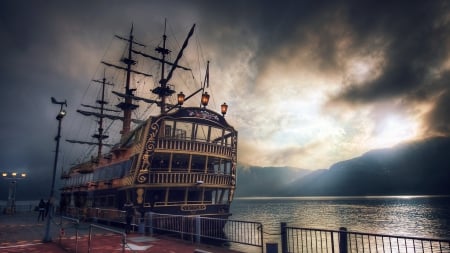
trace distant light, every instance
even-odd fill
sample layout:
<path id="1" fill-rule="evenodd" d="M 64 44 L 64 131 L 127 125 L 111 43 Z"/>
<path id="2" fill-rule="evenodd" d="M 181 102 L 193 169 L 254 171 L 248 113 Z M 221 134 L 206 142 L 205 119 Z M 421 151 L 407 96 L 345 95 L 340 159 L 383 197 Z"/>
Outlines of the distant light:
<path id="1" fill-rule="evenodd" d="M 26 177 L 26 173 L 21 173 L 21 175 L 22 177 Z"/>
<path id="2" fill-rule="evenodd" d="M 3 172 L 2 175 L 3 177 L 7 177 L 9 175 L 7 173 Z"/>
<path id="3" fill-rule="evenodd" d="M 15 176 L 13 177 L 17 176 L 17 173 L 16 172 L 12 172 L 12 176 Z"/>

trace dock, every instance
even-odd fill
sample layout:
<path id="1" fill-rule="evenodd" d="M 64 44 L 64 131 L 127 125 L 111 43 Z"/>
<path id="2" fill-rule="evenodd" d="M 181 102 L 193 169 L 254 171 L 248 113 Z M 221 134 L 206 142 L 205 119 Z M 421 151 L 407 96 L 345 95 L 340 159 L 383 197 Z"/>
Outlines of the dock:
<path id="1" fill-rule="evenodd" d="M 11 253 L 28 252 L 32 253 L 43 252 L 55 253 L 80 252 L 88 252 L 88 231 L 81 229 L 77 240 L 74 236 L 60 236 L 62 232 L 57 224 L 60 218 L 55 217 L 51 224 L 51 242 L 41 242 L 45 235 L 46 221 L 37 221 L 38 212 L 26 212 L 12 215 L 0 214 L 0 252 L 7 253 Z M 197 243 L 159 235 L 148 236 L 135 232 L 127 235 L 125 247 L 125 252 L 148 253 L 192 253 L 196 252 L 201 253 L 239 253 L 228 248 Z M 109 233 L 98 233 L 93 236 L 90 247 L 90 252 L 94 253 L 119 252 L 123 251 L 123 245 L 119 236 Z M 90 224 L 82 224 L 86 228 Z"/>

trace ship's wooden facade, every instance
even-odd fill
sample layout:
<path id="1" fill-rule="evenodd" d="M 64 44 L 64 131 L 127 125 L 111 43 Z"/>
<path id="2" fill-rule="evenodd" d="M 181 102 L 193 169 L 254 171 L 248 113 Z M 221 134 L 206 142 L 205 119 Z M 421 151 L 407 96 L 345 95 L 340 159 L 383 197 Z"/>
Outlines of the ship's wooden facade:
<path id="1" fill-rule="evenodd" d="M 191 215 L 199 215 L 217 217 L 228 217 L 230 213 L 229 208 L 234 194 L 236 179 L 237 141 L 237 131 L 227 123 L 223 115 L 202 107 L 195 107 L 181 108 L 172 113 L 162 114 L 156 117 L 151 117 L 144 123 L 123 137 L 120 143 L 112 148 L 108 153 L 72 168 L 64 182 L 61 195 L 63 206 L 72 206 L 82 209 L 95 207 L 102 208 L 121 209 L 127 201 L 131 201 L 137 209 L 142 212 L 151 211 L 161 213 Z"/>

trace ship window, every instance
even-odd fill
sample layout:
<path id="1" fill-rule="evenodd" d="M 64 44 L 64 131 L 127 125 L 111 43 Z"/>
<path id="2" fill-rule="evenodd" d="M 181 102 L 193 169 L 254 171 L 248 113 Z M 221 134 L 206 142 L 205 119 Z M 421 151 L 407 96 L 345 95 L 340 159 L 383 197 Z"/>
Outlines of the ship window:
<path id="1" fill-rule="evenodd" d="M 217 189 L 212 195 L 213 199 L 212 200 L 214 204 L 227 204 L 228 201 L 229 189 Z"/>
<path id="2" fill-rule="evenodd" d="M 146 190 L 145 195 L 145 199 L 144 203 L 146 204 L 150 204 L 150 206 L 154 206 L 156 202 L 160 204 L 163 200 L 164 202 L 164 192 L 166 191 L 160 190 Z"/>
<path id="3" fill-rule="evenodd" d="M 167 204 L 173 204 L 177 203 L 184 202 L 184 197 L 185 193 L 184 189 L 182 190 L 170 189 L 169 194 L 169 198 L 168 198 L 171 202 Z"/>
<path id="4" fill-rule="evenodd" d="M 112 207 L 114 206 L 115 198 L 113 195 L 111 195 L 107 197 L 107 205 L 108 207 Z"/>
<path id="5" fill-rule="evenodd" d="M 224 165 L 225 169 L 224 167 L 224 174 L 229 175 L 231 175 L 231 161 L 226 161 Z"/>
<path id="6" fill-rule="evenodd" d="M 182 129 L 176 129 L 175 136 L 176 139 L 186 139 L 186 131 Z"/>
<path id="7" fill-rule="evenodd" d="M 211 127 L 211 138 L 210 136 L 211 142 L 212 142 L 216 144 L 221 144 L 222 134 L 222 129 L 214 127 Z"/>
<path id="8" fill-rule="evenodd" d="M 230 163 L 222 159 L 220 159 L 216 164 L 215 162 L 214 168 L 214 172 L 220 174 L 226 174 L 226 169 L 228 163 Z"/>
<path id="9" fill-rule="evenodd" d="M 155 154 L 152 160 L 151 169 L 154 170 L 168 170 L 170 158 L 170 154 L 166 153 L 155 153 Z"/>
<path id="10" fill-rule="evenodd" d="M 193 155 L 192 158 L 191 171 L 194 172 L 204 172 L 205 168 L 206 157 L 205 156 L 197 155 Z"/>
<path id="11" fill-rule="evenodd" d="M 162 123 L 161 130 L 161 134 L 160 138 L 164 138 L 165 137 L 167 138 L 172 137 L 173 133 L 172 132 L 174 128 L 175 122 L 172 120 L 166 120 Z"/>
<path id="12" fill-rule="evenodd" d="M 216 191 L 207 190 L 209 191 L 205 191 L 204 195 L 204 199 L 203 202 L 205 203 L 207 203 L 216 204 L 214 203 L 215 199 L 213 199 L 215 192 Z"/>
<path id="13" fill-rule="evenodd" d="M 226 204 L 228 203 L 229 193 L 229 189 L 224 189 L 222 192 L 221 204 Z"/>
<path id="14" fill-rule="evenodd" d="M 197 141 L 201 141 L 204 142 L 208 141 L 208 126 L 204 125 L 197 124 L 196 130 L 196 134 L 195 138 Z"/>
<path id="15" fill-rule="evenodd" d="M 223 145 L 227 146 L 231 146 L 232 142 L 232 139 L 233 135 L 231 131 L 225 131 L 224 136 L 224 141 Z"/>
<path id="16" fill-rule="evenodd" d="M 165 125 L 164 128 L 164 137 L 168 137 L 171 136 L 172 127 L 169 125 Z"/>
<path id="17" fill-rule="evenodd" d="M 188 196 L 188 203 L 196 203 L 201 202 L 202 191 L 200 189 L 192 188 L 193 189 L 189 189 Z"/>
<path id="18" fill-rule="evenodd" d="M 177 122 L 175 131 L 174 135 L 175 134 L 174 138 L 179 139 L 190 139 L 192 134 L 192 123 L 186 122 Z"/>
<path id="19" fill-rule="evenodd" d="M 175 171 L 186 171 L 188 170 L 189 156 L 190 155 L 184 154 L 175 154 L 173 155 L 172 164 L 172 170 Z"/>

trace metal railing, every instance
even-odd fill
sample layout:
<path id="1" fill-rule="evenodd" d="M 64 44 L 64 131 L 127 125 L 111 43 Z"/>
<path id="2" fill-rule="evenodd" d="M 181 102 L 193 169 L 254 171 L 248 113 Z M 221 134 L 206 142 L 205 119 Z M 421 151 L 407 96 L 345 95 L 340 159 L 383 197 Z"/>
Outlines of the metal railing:
<path id="1" fill-rule="evenodd" d="M 370 253 L 450 253 L 450 240 L 446 239 L 411 237 L 348 231 L 344 228 L 337 230 L 318 229 L 287 226 L 286 223 L 281 223 L 280 235 L 281 249 L 282 253 Z M 175 236 L 198 243 L 205 242 L 219 242 L 258 247 L 264 253 L 264 233 L 262 223 L 236 220 L 202 217 L 198 215 L 192 216 L 172 215 L 147 212 L 143 218 L 134 218 L 131 225 L 141 233 L 147 233 L 151 235 L 155 233 Z M 85 212 L 91 220 L 105 221 L 109 223 L 125 223 L 122 211 L 116 210 L 96 209 Z M 75 210 L 75 215 L 81 212 Z"/>
<path id="2" fill-rule="evenodd" d="M 203 217 L 199 216 L 189 216 L 173 215 L 153 213 L 147 213 L 145 218 L 142 221 L 151 234 L 164 231 L 174 233 L 184 239 L 190 239 L 198 243 L 206 239 L 225 242 L 230 242 L 263 248 L 263 227 L 262 223 L 236 220 Z"/>
<path id="3" fill-rule="evenodd" d="M 90 253 L 92 249 L 92 245 L 93 237 L 92 239 L 93 233 L 94 232 L 92 232 L 94 228 L 110 232 L 116 234 L 118 234 L 121 238 L 122 252 L 124 253 L 127 243 L 126 233 L 106 227 L 101 226 L 93 224 L 90 224 L 89 228 L 88 243 L 88 253 Z"/>
<path id="4" fill-rule="evenodd" d="M 413 237 L 398 236 L 368 233 L 352 232 L 346 230 L 346 228 L 340 228 L 340 230 L 331 230 L 291 227 L 286 226 L 286 223 L 281 223 L 281 243 L 282 253 L 294 253 L 298 252 L 307 253 L 317 253 L 321 252 L 342 253 L 377 253 L 381 252 L 398 253 L 450 253 L 450 240 Z"/>
<path id="5" fill-rule="evenodd" d="M 73 242 L 72 238 L 75 237 L 74 247 L 75 249 L 75 253 L 79 252 L 78 251 L 79 233 L 79 227 L 80 221 L 77 219 L 72 218 L 65 216 L 60 216 L 61 221 L 60 222 L 59 227 L 60 225 L 59 238 L 59 243 L 61 246 L 65 245 L 65 248 L 71 248 L 71 245 L 68 245 Z"/>
<path id="6" fill-rule="evenodd" d="M 195 216 L 189 216 L 162 214 L 147 212 L 143 218 L 139 218 L 133 217 L 131 224 L 132 228 L 137 228 L 138 232 L 143 233 L 149 232 L 150 234 L 157 233 L 172 235 L 198 243 L 208 240 L 224 243 L 225 242 L 254 246 L 263 249 L 263 227 L 262 223 L 245 221 Z M 92 208 L 82 212 L 74 208 L 69 212 L 79 216 L 81 212 L 88 217 L 83 216 L 84 219 L 111 224 L 125 224 L 123 211 L 115 210 Z"/>

